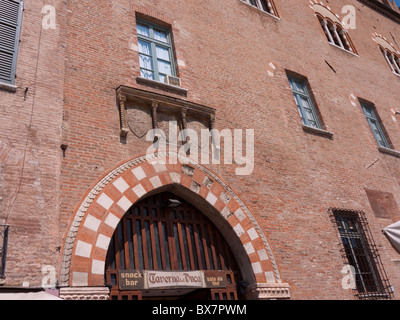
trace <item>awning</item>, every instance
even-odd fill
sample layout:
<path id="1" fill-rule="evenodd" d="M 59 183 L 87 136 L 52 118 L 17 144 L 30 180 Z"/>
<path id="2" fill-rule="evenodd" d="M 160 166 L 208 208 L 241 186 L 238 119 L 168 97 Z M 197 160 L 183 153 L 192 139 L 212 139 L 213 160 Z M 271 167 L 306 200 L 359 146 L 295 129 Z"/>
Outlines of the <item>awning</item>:
<path id="1" fill-rule="evenodd" d="M 397 252 L 400 254 L 400 221 L 399 221 L 383 229 L 383 232 Z"/>
<path id="2" fill-rule="evenodd" d="M 0 300 L 63 300 L 49 293 L 42 291 L 40 292 L 30 292 L 26 293 L 22 292 L 10 293 L 0 293 Z"/>

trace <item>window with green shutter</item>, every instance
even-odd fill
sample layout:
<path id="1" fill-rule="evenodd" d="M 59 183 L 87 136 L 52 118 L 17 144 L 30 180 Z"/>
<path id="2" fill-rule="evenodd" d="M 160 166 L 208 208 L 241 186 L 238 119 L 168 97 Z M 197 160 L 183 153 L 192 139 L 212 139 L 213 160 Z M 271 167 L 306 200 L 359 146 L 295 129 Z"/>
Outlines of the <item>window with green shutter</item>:
<path id="1" fill-rule="evenodd" d="M 291 76 L 288 76 L 289 82 L 297 105 L 303 124 L 307 126 L 316 128 L 321 129 L 322 127 L 319 119 L 317 113 L 317 111 L 314 105 L 309 91 L 307 87 L 307 80 Z"/>
<path id="2" fill-rule="evenodd" d="M 390 148 L 387 137 L 386 137 L 379 120 L 376 113 L 374 106 L 370 103 L 368 103 L 364 101 L 360 101 L 361 105 L 370 127 L 379 146 L 382 147 L 386 148 Z"/>
<path id="3" fill-rule="evenodd" d="M 21 22 L 22 16 L 22 10 L 23 6 L 22 1 L 16 0 L 0 0 L 0 82 L 11 84 L 14 84 L 17 57 Z"/>

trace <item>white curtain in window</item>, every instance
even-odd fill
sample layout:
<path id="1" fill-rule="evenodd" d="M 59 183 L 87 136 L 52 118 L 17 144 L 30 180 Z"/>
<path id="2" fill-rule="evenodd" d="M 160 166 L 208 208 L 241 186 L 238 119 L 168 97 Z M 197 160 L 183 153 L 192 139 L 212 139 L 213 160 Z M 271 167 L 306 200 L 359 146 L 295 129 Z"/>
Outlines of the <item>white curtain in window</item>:
<path id="1" fill-rule="evenodd" d="M 383 229 L 383 232 L 388 239 L 392 245 L 397 251 L 400 255 L 400 221 L 397 222 Z"/>
<path id="2" fill-rule="evenodd" d="M 140 53 L 147 55 L 151 56 L 151 44 L 147 42 L 140 40 L 138 41 L 139 47 L 139 53 Z"/>
<path id="3" fill-rule="evenodd" d="M 141 35 L 143 35 L 149 37 L 150 35 L 149 28 L 147 26 L 139 24 L 137 24 L 137 33 Z"/>
<path id="4" fill-rule="evenodd" d="M 157 57 L 159 59 L 161 59 L 166 61 L 170 61 L 169 52 L 169 50 L 165 48 L 158 46 L 156 47 Z"/>
<path id="5" fill-rule="evenodd" d="M 168 49 L 158 46 L 157 45 L 156 49 L 158 61 L 158 70 L 160 74 L 169 75 L 171 75 L 171 65 L 169 61 L 170 61 L 170 54 Z"/>
<path id="6" fill-rule="evenodd" d="M 168 41 L 167 33 L 164 31 L 156 29 L 154 29 L 154 39 L 167 43 Z"/>
<path id="7" fill-rule="evenodd" d="M 151 57 L 146 56 L 142 55 L 140 55 L 140 67 L 143 68 L 150 70 L 153 70 L 152 64 L 152 60 Z"/>
<path id="8" fill-rule="evenodd" d="M 171 68 L 170 64 L 163 61 L 158 61 L 158 68 L 160 73 L 168 75 L 171 75 Z"/>
<path id="9" fill-rule="evenodd" d="M 140 67 L 149 70 L 153 70 L 151 54 L 151 47 L 150 43 L 149 43 L 139 40 L 139 49 Z"/>

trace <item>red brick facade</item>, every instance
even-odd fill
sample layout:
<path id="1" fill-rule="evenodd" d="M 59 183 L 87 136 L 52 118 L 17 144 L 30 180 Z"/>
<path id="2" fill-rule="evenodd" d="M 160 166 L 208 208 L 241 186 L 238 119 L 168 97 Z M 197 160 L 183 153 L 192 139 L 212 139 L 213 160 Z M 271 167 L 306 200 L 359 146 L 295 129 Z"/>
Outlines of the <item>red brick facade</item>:
<path id="1" fill-rule="evenodd" d="M 309 1 L 274 1 L 279 19 L 239 0 L 201 1 L 142 0 L 88 1 L 50 1 L 56 10 L 57 29 L 42 29 L 42 2 L 26 0 L 17 68 L 16 92 L 0 88 L 0 224 L 10 225 L 5 286 L 42 286 L 43 266 L 54 266 L 58 285 L 65 287 L 81 286 L 102 287 L 105 276 L 99 271 L 104 267 L 107 239 L 111 238 L 116 226 L 105 221 L 111 213 L 117 222 L 125 214 L 127 203 L 133 204 L 142 196 L 158 188 L 177 184 L 184 189 L 191 190 L 192 180 L 201 186 L 190 199 L 213 214 L 215 224 L 238 248 L 234 252 L 251 285 L 259 288 L 276 286 L 292 299 L 354 299 L 353 292 L 342 288 L 344 263 L 338 245 L 340 240 L 328 214 L 329 208 L 364 211 L 396 299 L 400 288 L 399 257 L 380 230 L 400 219 L 400 153 L 379 149 L 361 107 L 359 99 L 373 103 L 393 150 L 400 151 L 400 117 L 392 111 L 400 107 L 400 77 L 392 72 L 374 38 L 379 34 L 400 51 L 400 14 L 393 4 L 393 10 L 383 9 L 374 1 L 339 0 L 326 5 L 343 20 L 342 8 L 347 5 L 355 7 L 356 27 L 347 32 L 357 52 L 351 53 L 329 43 Z M 162 170 L 141 159 L 150 143 L 128 131 L 126 137 L 121 136 L 121 113 L 117 90 L 122 85 L 215 110 L 215 129 L 255 129 L 255 166 L 252 175 L 236 176 L 235 165 L 192 165 L 194 171 L 188 176 L 180 165 L 167 165 Z M 181 90 L 138 80 L 140 72 L 136 23 L 137 17 L 171 29 L 176 74 L 181 80 Z M 324 128 L 320 133 L 303 127 L 286 73 L 301 75 L 307 79 Z M 123 179 L 128 187 L 121 191 L 115 184 L 118 179 Z M 144 174 L 141 180 L 131 172 L 140 167 Z M 139 183 L 145 192 L 139 195 L 132 191 Z M 214 182 L 207 187 L 203 183 L 206 176 Z M 258 250 L 265 250 L 267 256 L 261 259 Z M 221 195 L 229 193 L 229 200 Z M 254 250 L 247 250 L 249 242 Z"/>

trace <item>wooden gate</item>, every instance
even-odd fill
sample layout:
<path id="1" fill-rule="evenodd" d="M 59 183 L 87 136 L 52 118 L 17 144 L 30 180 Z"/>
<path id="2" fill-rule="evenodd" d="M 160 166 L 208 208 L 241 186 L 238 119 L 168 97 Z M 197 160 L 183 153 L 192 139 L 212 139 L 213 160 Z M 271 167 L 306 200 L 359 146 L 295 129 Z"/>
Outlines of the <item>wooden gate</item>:
<path id="1" fill-rule="evenodd" d="M 227 243 L 216 227 L 196 208 L 182 199 L 170 193 L 165 192 L 147 198 L 131 208 L 125 215 L 119 224 L 110 243 L 106 264 L 106 284 L 111 287 L 110 299 L 118 300 L 165 299 L 236 300 L 240 298 L 240 291 L 238 295 L 237 285 L 242 278 L 233 255 Z M 206 272 L 213 270 L 224 276 L 224 288 L 182 288 L 149 290 L 145 288 L 138 290 L 132 290 L 120 289 L 118 273 L 122 270 L 194 271 L 199 270 Z"/>

